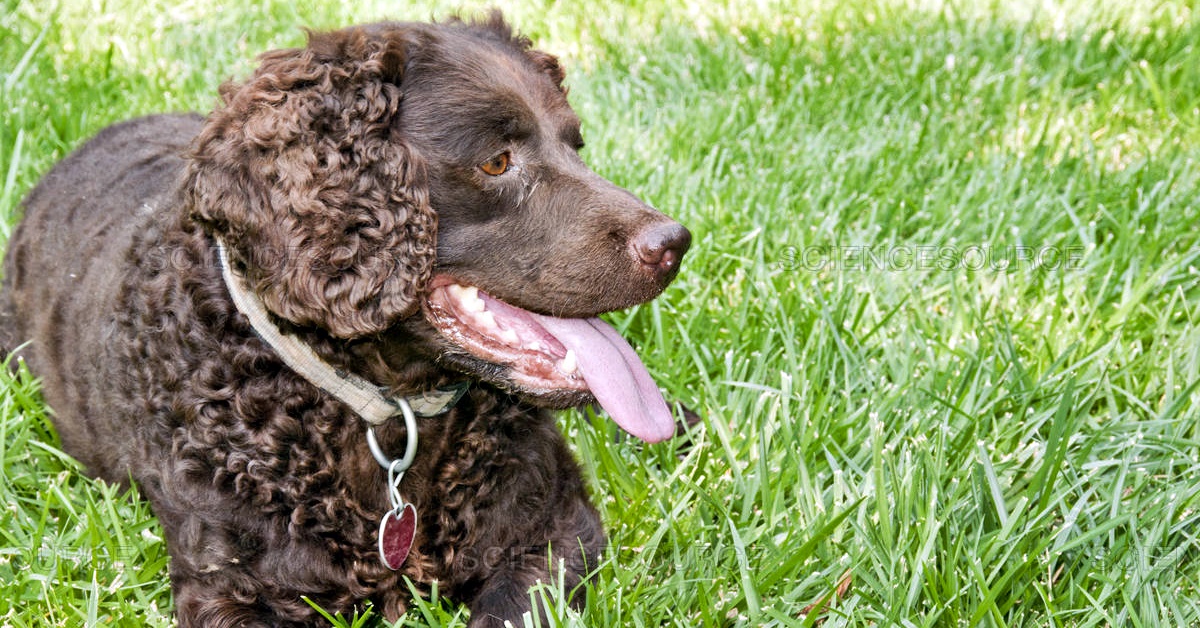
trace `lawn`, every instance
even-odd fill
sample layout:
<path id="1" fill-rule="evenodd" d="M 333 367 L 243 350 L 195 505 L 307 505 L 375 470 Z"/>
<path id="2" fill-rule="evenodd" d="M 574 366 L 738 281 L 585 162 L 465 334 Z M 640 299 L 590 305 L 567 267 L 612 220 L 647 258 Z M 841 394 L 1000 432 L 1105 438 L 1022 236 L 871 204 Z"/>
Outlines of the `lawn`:
<path id="1" fill-rule="evenodd" d="M 596 169 L 689 225 L 696 239 L 679 278 L 657 302 L 609 317 L 632 339 L 663 389 L 704 417 L 689 441 L 647 446 L 619 437 L 611 423 L 564 412 L 561 423 L 585 469 L 612 540 L 582 614 L 556 613 L 565 625 L 602 626 L 1200 626 L 1200 77 L 1200 16 L 1189 3 L 1154 0 L 1062 1 L 812 0 L 633 0 L 608 4 L 515 1 L 503 5 L 510 20 L 563 61 L 587 142 L 585 157 Z M 194 1 L 0 0 L 0 241 L 19 217 L 19 200 L 49 166 L 107 123 L 141 113 L 211 108 L 219 82 L 248 73 L 257 52 L 303 42 L 302 26 L 329 27 L 385 17 L 424 19 L 484 5 L 273 0 L 256 6 Z M 32 377 L 0 375 L 0 626 L 170 626 L 167 557 L 154 515 L 137 497 L 88 480 L 60 451 Z M 418 599 L 401 626 L 462 626 L 467 612 L 437 598 Z M 334 625 L 385 625 L 370 613 Z"/>

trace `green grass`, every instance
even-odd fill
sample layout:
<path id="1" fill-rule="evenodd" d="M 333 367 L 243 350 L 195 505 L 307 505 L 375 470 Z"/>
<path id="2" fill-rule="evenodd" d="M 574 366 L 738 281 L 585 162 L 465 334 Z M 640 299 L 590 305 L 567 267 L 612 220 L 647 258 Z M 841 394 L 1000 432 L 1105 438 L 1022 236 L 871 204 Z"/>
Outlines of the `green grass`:
<path id="1" fill-rule="evenodd" d="M 657 302 L 611 317 L 635 342 L 664 389 L 705 416 L 689 448 L 616 439 L 613 425 L 568 412 L 561 421 L 582 461 L 613 541 L 582 615 L 556 612 L 564 624 L 598 626 L 855 626 L 1200 626 L 1200 17 L 1189 3 L 1152 0 L 948 3 L 914 0 L 781 2 L 634 0 L 609 4 L 516 2 L 504 8 L 520 29 L 563 58 L 595 168 L 690 225 L 696 240 L 679 279 Z M 451 6 L 276 1 L 245 9 L 214 2 L 0 2 L 0 226 L 15 223 L 20 198 L 52 163 L 105 124 L 143 112 L 211 108 L 218 82 L 247 72 L 258 51 L 302 42 L 301 25 L 332 26 L 387 16 L 417 19 L 447 15 Z M 84 478 L 60 452 L 31 378 L 0 375 L 0 503 L 0 624 L 6 626 L 167 625 L 171 604 L 161 532 L 144 503 Z M 466 611 L 435 598 L 418 600 L 402 626 L 462 626 Z M 852 586 L 822 614 L 801 611 L 830 598 L 847 573 Z M 383 625 L 376 617 L 359 617 L 338 624 Z"/>

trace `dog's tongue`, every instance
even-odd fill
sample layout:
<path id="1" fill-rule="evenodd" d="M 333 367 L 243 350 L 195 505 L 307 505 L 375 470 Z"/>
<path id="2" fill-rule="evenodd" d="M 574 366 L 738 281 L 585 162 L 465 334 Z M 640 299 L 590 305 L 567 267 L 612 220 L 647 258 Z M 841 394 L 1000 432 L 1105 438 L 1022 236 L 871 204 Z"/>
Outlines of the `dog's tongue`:
<path id="1" fill-rule="evenodd" d="M 669 438 L 675 434 L 675 422 L 660 391 L 633 349 L 613 328 L 598 318 L 582 319 L 569 319 L 538 316 L 538 322 L 562 343 L 565 348 L 575 350 L 579 369 L 596 399 L 618 425 L 631 434 L 648 442 L 659 442 Z"/>

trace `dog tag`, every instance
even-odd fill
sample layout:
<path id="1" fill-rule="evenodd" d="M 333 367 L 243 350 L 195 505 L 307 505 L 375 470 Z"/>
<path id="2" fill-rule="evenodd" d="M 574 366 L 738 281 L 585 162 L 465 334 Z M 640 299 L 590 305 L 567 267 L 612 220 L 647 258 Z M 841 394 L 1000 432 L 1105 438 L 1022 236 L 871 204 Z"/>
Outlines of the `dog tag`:
<path id="1" fill-rule="evenodd" d="M 417 517 L 416 508 L 411 504 L 405 504 L 401 509 L 387 512 L 381 521 L 378 537 L 379 548 L 381 559 L 384 565 L 392 570 L 397 570 L 402 566 L 410 552 L 415 536 Z"/>

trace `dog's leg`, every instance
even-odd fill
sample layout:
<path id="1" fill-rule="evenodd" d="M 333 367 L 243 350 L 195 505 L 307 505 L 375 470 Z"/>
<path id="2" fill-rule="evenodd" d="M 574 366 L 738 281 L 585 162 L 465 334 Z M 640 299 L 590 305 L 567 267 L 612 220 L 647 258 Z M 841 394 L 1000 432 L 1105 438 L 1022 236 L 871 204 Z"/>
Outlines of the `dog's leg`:
<path id="1" fill-rule="evenodd" d="M 534 625 L 547 626 L 555 625 L 547 617 L 543 602 L 554 603 L 539 592 L 530 593 L 530 589 L 540 582 L 552 587 L 562 583 L 564 595 L 569 596 L 569 604 L 577 610 L 582 608 L 586 600 L 582 582 L 597 568 L 604 545 L 604 539 L 600 529 L 600 523 L 592 510 L 581 511 L 573 526 L 565 526 L 559 539 L 511 547 L 495 566 L 495 570 L 469 602 L 472 617 L 468 628 L 502 628 L 508 620 L 515 626 L 523 626 L 522 615 L 530 611 L 542 620 Z"/>
<path id="2" fill-rule="evenodd" d="M 305 628 L 312 626 L 312 609 L 302 600 L 300 593 L 280 595 L 281 583 L 273 581 L 271 573 L 255 572 L 252 567 L 254 554 L 236 545 L 251 546 L 261 542 L 248 532 L 237 541 L 226 532 L 225 522 L 213 523 L 220 516 L 206 515 L 195 508 L 183 513 L 165 506 L 165 500 L 160 500 L 157 512 L 171 556 L 170 574 L 175 608 L 179 628 Z M 149 492 L 157 493 L 157 485 L 151 482 L 143 487 Z"/>
<path id="3" fill-rule="evenodd" d="M 575 475 L 562 484 L 580 486 L 580 492 L 554 495 L 551 499 L 534 489 L 527 496 L 517 495 L 507 504 L 545 509 L 556 517 L 552 526 L 534 526 L 521 531 L 508 530 L 502 535 L 487 535 L 470 552 L 481 559 L 477 579 L 478 587 L 467 601 L 471 614 L 470 628 L 500 628 L 509 620 L 516 626 L 523 625 L 521 616 L 530 611 L 544 619 L 536 625 L 547 626 L 555 624 L 546 620 L 542 600 L 553 603 L 539 592 L 530 593 L 530 589 L 541 582 L 550 592 L 561 583 L 562 593 L 573 608 L 581 609 L 585 603 L 584 580 L 598 568 L 606 542 L 599 517 L 582 492 L 582 481 L 573 463 L 559 473 Z M 480 513 L 479 525 L 486 527 L 493 522 L 499 525 L 511 525 L 520 519 L 519 513 L 506 509 L 493 519 Z M 501 539 L 506 539 L 509 545 L 503 546 Z"/>
<path id="4" fill-rule="evenodd" d="M 324 624 L 304 619 L 289 619 L 281 614 L 282 609 L 278 603 L 272 608 L 263 601 L 269 592 L 257 589 L 257 584 L 247 579 L 241 574 L 235 577 L 222 577 L 207 579 L 185 578 L 172 573 L 172 585 L 178 628 L 308 628 Z M 286 613 L 295 617 L 314 615 L 297 593 Z"/>

